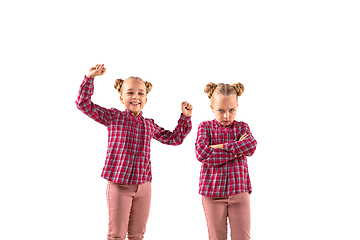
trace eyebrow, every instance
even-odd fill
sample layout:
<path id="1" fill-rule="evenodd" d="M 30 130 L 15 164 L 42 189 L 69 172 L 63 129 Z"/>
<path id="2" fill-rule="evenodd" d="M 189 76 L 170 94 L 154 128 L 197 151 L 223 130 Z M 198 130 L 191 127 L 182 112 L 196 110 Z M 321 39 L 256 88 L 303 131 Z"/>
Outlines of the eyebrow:
<path id="1" fill-rule="evenodd" d="M 127 91 L 133 91 L 135 89 L 127 89 Z M 144 92 L 146 90 L 140 89 L 137 90 L 139 91 L 143 91 Z"/>
<path id="2" fill-rule="evenodd" d="M 224 110 L 228 109 L 229 110 L 237 108 L 235 107 L 232 107 L 228 108 L 217 108 L 217 110 Z"/>

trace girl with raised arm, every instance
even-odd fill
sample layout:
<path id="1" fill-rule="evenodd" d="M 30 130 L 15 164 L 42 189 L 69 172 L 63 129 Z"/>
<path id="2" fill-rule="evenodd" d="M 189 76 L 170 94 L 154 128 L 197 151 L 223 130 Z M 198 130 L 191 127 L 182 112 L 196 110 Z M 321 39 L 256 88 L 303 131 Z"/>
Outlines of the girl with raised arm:
<path id="1" fill-rule="evenodd" d="M 107 191 L 107 199 L 109 214 L 109 224 L 107 240 L 123 240 L 128 236 L 128 240 L 143 239 L 149 214 L 151 194 L 151 179 L 152 181 L 150 154 L 150 142 L 153 138 L 165 144 L 172 145 L 177 145 L 181 144 L 192 128 L 191 120 L 192 108 L 191 104 L 185 102 L 181 103 L 181 107 L 182 113 L 175 130 L 171 132 L 160 127 L 151 119 L 142 117 L 142 111 L 147 101 L 147 96 L 152 88 L 152 84 L 137 77 L 130 77 L 125 80 L 119 79 L 116 80 L 114 86 L 120 95 L 120 102 L 124 104 L 126 109 L 124 112 L 114 108 L 109 109 L 98 106 L 91 101 L 91 97 L 94 91 L 94 78 L 103 75 L 106 71 L 104 64 L 98 65 L 90 69 L 88 74 L 85 78 L 81 85 L 76 103 L 79 110 L 94 120 L 106 126 L 108 131 L 108 145 L 105 163 L 102 173 L 102 177 L 108 180 Z"/>

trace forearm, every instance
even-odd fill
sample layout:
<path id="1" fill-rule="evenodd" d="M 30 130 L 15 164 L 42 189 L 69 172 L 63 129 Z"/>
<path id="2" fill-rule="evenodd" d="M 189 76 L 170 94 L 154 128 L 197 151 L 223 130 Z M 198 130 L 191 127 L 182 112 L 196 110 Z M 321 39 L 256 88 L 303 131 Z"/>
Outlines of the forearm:
<path id="1" fill-rule="evenodd" d="M 220 165 L 232 160 L 236 157 L 236 155 L 230 152 L 228 152 L 219 148 L 214 148 L 205 144 L 198 142 L 196 144 L 196 156 L 199 161 L 208 165 L 215 166 Z"/>
<path id="2" fill-rule="evenodd" d="M 85 77 L 80 87 L 77 98 L 76 103 L 77 108 L 86 114 L 86 113 L 90 107 L 91 99 L 92 94 L 93 96 L 94 88 L 93 83 L 93 79 L 90 79 L 85 76 Z"/>
<path id="3" fill-rule="evenodd" d="M 80 87 L 78 96 L 76 101 L 76 105 L 79 110 L 89 117 L 98 122 L 105 125 L 113 118 L 113 114 L 111 110 L 104 108 L 101 107 L 95 104 L 91 101 L 91 96 L 93 95 L 94 91 L 94 79 L 90 79 L 85 76 L 84 80 L 81 85 Z"/>
<path id="4" fill-rule="evenodd" d="M 223 145 L 224 144 L 218 144 L 216 145 L 210 145 L 209 147 L 213 148 L 214 149 L 219 149 L 224 150 Z"/>
<path id="5" fill-rule="evenodd" d="M 181 115 L 177 125 L 174 131 L 165 130 L 154 123 L 157 129 L 158 133 L 154 135 L 154 138 L 162 143 L 170 145 L 180 145 L 188 134 L 191 131 L 192 127 L 191 117 L 187 117 L 183 115 Z"/>
<path id="6" fill-rule="evenodd" d="M 254 151 L 255 152 L 257 144 L 257 142 L 252 136 L 244 140 L 238 141 L 231 141 L 225 144 L 223 144 L 223 149 L 226 151 L 232 152 L 238 156 L 242 155 L 249 156 L 253 155 Z"/>

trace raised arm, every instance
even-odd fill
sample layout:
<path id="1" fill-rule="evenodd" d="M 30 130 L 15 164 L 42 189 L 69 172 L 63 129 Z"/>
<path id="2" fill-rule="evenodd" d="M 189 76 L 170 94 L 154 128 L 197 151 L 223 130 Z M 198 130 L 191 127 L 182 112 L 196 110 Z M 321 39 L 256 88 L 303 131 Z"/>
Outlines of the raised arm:
<path id="1" fill-rule="evenodd" d="M 170 145 L 180 145 L 191 130 L 192 129 L 191 116 L 193 108 L 191 104 L 187 102 L 183 102 L 182 101 L 181 106 L 182 113 L 179 120 L 178 119 L 178 124 L 176 127 L 172 132 L 164 129 L 160 127 L 154 123 L 156 130 L 156 134 L 155 132 L 154 138 L 162 143 Z"/>
<path id="2" fill-rule="evenodd" d="M 180 118 L 176 127 L 173 131 L 166 130 L 163 128 L 159 126 L 154 123 L 156 130 L 155 128 L 156 134 L 155 132 L 154 139 L 155 139 L 162 143 L 169 145 L 180 145 L 191 130 L 192 128 L 191 116 L 187 117 L 185 115 L 181 114 Z"/>
<path id="3" fill-rule="evenodd" d="M 199 161 L 208 165 L 214 166 L 223 164 L 227 162 L 228 161 L 235 159 L 236 155 L 232 153 L 218 148 L 214 148 L 209 145 L 210 141 L 208 130 L 205 124 L 206 123 L 201 123 L 199 126 L 197 134 L 197 138 L 195 146 L 195 150 L 196 156 Z"/>
<path id="4" fill-rule="evenodd" d="M 99 76 L 104 74 L 106 70 L 103 65 L 97 65 L 89 70 L 89 74 L 85 77 L 80 87 L 77 99 L 75 103 L 78 109 L 85 114 L 94 120 L 102 124 L 107 125 L 108 122 L 111 121 L 114 116 L 113 111 L 109 110 L 110 109 L 103 108 L 95 104 L 91 101 L 91 97 L 94 92 L 94 77 Z"/>

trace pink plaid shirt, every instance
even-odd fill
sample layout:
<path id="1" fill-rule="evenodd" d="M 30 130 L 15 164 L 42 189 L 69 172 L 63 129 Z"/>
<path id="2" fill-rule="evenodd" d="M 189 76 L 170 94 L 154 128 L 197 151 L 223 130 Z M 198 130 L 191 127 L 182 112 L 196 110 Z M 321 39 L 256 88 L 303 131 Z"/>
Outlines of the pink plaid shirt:
<path id="1" fill-rule="evenodd" d="M 134 117 L 128 110 L 124 111 L 120 111 L 114 108 L 108 109 L 104 108 L 92 103 L 91 98 L 94 91 L 94 79 L 85 78 L 81 85 L 76 103 L 79 110 L 94 120 L 106 126 L 108 130 L 108 145 L 105 163 L 101 176 L 106 179 L 112 182 L 130 185 L 131 184 L 141 184 L 152 180 L 150 154 L 150 143 L 152 138 L 169 145 L 178 145 L 182 143 L 184 139 L 190 131 L 192 127 L 191 122 L 191 117 L 186 117 L 181 114 L 178 124 L 173 132 L 165 130 L 157 125 L 152 119 L 144 118 L 141 111 L 138 117 Z"/>
<path id="2" fill-rule="evenodd" d="M 251 156 L 255 151 L 257 143 L 253 137 L 247 124 L 243 122 L 235 121 L 225 128 L 216 120 L 202 122 L 198 128 L 196 144 L 196 155 L 198 160 L 202 162 L 199 185 L 199 194 L 210 197 L 226 197 L 248 191 L 250 193 L 252 192 L 251 183 L 250 181 L 246 156 Z M 211 148 L 210 145 L 216 145 L 218 144 L 224 144 L 224 150 Z M 239 141 L 240 137 L 245 133 L 249 134 L 246 139 Z"/>

